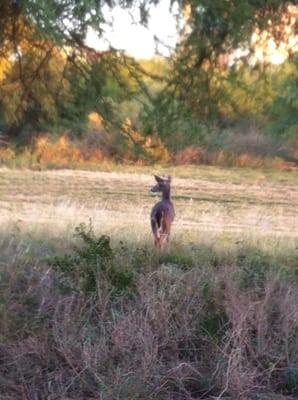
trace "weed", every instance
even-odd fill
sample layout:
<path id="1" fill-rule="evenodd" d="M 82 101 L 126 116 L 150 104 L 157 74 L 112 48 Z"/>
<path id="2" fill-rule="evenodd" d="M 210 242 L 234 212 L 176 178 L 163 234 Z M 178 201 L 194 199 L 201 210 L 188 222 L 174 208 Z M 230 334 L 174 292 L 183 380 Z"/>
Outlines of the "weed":
<path id="1" fill-rule="evenodd" d="M 161 255 L 160 259 L 161 263 L 166 264 L 175 265 L 180 268 L 184 270 L 191 269 L 194 265 L 193 259 L 192 259 L 191 255 L 181 252 L 173 252 L 171 253 L 166 253 L 162 255 Z"/>
<path id="2" fill-rule="evenodd" d="M 103 281 L 107 280 L 113 292 L 118 294 L 129 289 L 133 286 L 133 271 L 128 271 L 118 270 L 114 263 L 114 255 L 110 243 L 110 239 L 107 235 L 96 236 L 94 232 L 92 224 L 90 219 L 89 226 L 83 223 L 76 227 L 74 236 L 80 239 L 82 243 L 81 247 L 75 246 L 72 254 L 67 254 L 60 256 L 56 256 L 49 260 L 49 264 L 56 270 L 72 278 L 71 284 L 74 289 L 77 284 L 84 294 L 94 293 L 100 288 Z"/>
<path id="3" fill-rule="evenodd" d="M 237 255 L 237 261 L 236 261 L 240 271 L 239 282 L 240 280 L 240 287 L 243 289 L 253 288 L 262 292 L 264 285 L 266 277 L 270 269 L 274 267 L 272 264 L 272 259 L 266 254 L 260 251 L 253 249 L 243 248 Z"/>

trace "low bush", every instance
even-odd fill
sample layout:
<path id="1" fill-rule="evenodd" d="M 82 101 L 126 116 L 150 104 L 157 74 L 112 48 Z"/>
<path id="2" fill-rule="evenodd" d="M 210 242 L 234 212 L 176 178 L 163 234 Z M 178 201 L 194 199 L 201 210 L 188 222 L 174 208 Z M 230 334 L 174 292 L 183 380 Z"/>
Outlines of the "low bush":
<path id="1" fill-rule="evenodd" d="M 81 224 L 75 229 L 75 236 L 81 240 L 82 245 L 74 248 L 73 253 L 55 257 L 49 260 L 49 264 L 56 270 L 61 273 L 63 278 L 69 278 L 68 283 L 72 289 L 79 289 L 84 293 L 95 293 L 99 290 L 102 290 L 104 285 L 108 283 L 107 289 L 112 291 L 116 294 L 120 294 L 133 286 L 133 272 L 119 268 L 114 264 L 114 255 L 110 245 L 110 238 L 104 234 L 96 238 L 91 221 L 89 225 Z"/>

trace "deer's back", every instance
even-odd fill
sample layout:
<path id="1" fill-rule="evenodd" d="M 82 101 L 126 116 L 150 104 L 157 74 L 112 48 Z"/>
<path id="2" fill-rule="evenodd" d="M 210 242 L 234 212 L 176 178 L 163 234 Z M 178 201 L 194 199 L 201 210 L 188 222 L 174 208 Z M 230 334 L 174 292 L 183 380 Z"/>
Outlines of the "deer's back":
<path id="1" fill-rule="evenodd" d="M 159 226 L 160 225 L 161 219 L 164 218 L 168 221 L 166 222 L 172 223 L 174 219 L 175 215 L 174 208 L 172 202 L 169 200 L 163 200 L 159 202 L 153 207 L 153 208 L 151 212 L 151 218 L 155 218 L 157 222 Z"/>

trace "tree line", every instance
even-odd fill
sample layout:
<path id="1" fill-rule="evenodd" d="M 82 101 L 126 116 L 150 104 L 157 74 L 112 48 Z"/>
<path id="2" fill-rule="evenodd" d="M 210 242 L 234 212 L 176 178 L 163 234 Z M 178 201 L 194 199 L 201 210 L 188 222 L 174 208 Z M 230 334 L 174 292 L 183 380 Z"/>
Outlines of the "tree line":
<path id="1" fill-rule="evenodd" d="M 217 147 L 228 143 L 229 132 L 234 129 L 244 132 L 251 126 L 277 141 L 279 146 L 298 137 L 297 101 L 297 43 L 295 39 L 295 22 L 297 15 L 297 8 L 294 3 L 276 0 L 257 1 L 253 0 L 180 0 L 171 4 L 178 3 L 180 24 L 179 39 L 170 57 L 157 57 L 150 61 L 136 60 L 113 48 L 101 52 L 88 47 L 85 40 L 88 30 L 92 28 L 100 37 L 105 19 L 103 6 L 128 8 L 139 6 L 141 24 L 147 25 L 151 4 L 157 4 L 157 0 L 147 1 L 52 0 L 48 1 L 20 0 L 3 0 L 0 6 L 0 133 L 9 141 L 14 141 L 21 145 L 27 145 L 40 131 L 55 135 L 67 131 L 72 137 L 81 138 L 86 130 L 90 113 L 97 113 L 100 117 L 106 134 L 122 147 L 127 141 L 137 149 L 146 143 L 159 147 L 163 144 L 172 152 L 192 145 Z M 275 66 L 266 53 L 270 44 L 277 49 L 284 49 L 285 61 Z"/>

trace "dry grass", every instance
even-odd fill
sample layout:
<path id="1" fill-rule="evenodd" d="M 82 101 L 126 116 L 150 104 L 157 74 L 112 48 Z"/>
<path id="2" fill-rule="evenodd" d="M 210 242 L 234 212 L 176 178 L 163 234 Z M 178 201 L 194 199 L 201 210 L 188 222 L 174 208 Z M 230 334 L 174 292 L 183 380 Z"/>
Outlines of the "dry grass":
<path id="1" fill-rule="evenodd" d="M 178 168 L 161 170 L 173 174 L 173 196 L 177 214 L 170 251 L 162 255 L 154 254 L 148 214 L 156 199 L 148 191 L 153 181 L 150 170 L 143 168 L 134 173 L 128 166 L 125 170 L 112 172 L 0 170 L 1 227 L 0 232 L 0 398 L 4 400 L 32 399 L 171 400 L 219 399 L 268 400 L 295 399 L 298 395 L 298 313 L 297 256 L 298 237 L 297 218 L 298 192 L 294 173 L 278 173 L 244 170 L 223 170 L 212 168 Z M 115 291 L 123 282 L 113 280 L 100 262 L 94 274 L 95 288 L 92 294 L 82 291 L 81 279 L 91 265 L 82 263 L 72 271 L 54 269 L 46 262 L 49 257 L 71 252 L 74 244 L 81 247 L 82 243 L 73 237 L 74 227 L 91 218 L 96 237 L 106 232 L 112 237 L 113 267 L 118 271 L 130 271 L 132 278 L 121 292 Z M 94 255 L 89 248 L 88 258 L 94 263 Z"/>
<path id="2" fill-rule="evenodd" d="M 297 171 L 297 162 L 291 161 L 293 162 L 286 161 L 281 157 L 276 156 L 262 155 L 252 152 L 247 151 L 249 150 L 237 151 L 232 149 L 215 151 L 208 151 L 198 147 L 191 146 L 179 151 L 173 155 L 173 161 L 175 165 L 211 165 L 219 167 L 255 168 L 268 168 L 283 171 Z"/>
<path id="3" fill-rule="evenodd" d="M 149 191 L 153 181 L 152 176 L 138 173 L 100 172 L 73 171 L 69 170 L 36 172 L 1 169 L 0 174 L 0 200 L 2 208 L 1 224 L 17 224 L 20 229 L 43 227 L 66 231 L 74 226 L 91 218 L 96 229 L 113 234 L 114 230 L 125 232 L 128 226 L 131 234 L 140 240 L 148 240 L 149 230 L 149 212 L 156 199 Z M 259 173 L 249 176 L 241 175 L 237 172 L 212 169 L 197 169 L 195 176 L 187 179 L 174 176 L 173 191 L 177 216 L 174 229 L 174 239 L 181 240 L 181 236 L 213 234 L 215 233 L 240 235 L 262 235 L 297 236 L 298 232 L 297 206 L 298 202 L 298 192 L 294 174 L 279 174 L 276 178 Z M 175 169 L 171 169 L 171 173 L 175 174 Z"/>

